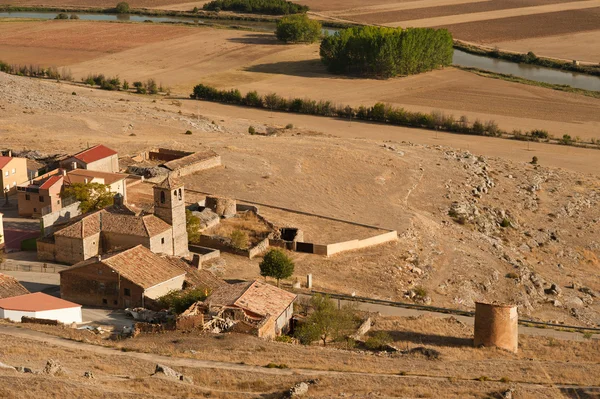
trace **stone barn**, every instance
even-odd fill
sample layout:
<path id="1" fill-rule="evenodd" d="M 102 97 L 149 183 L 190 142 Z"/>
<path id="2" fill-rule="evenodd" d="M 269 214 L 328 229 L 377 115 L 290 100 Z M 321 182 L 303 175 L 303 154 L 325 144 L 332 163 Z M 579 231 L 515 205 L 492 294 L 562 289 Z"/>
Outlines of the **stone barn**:
<path id="1" fill-rule="evenodd" d="M 60 285 L 61 297 L 87 305 L 113 308 L 146 307 L 148 299 L 153 300 L 165 295 L 170 291 L 177 291 L 183 289 L 186 276 L 186 269 L 175 260 L 154 253 L 141 244 L 133 248 L 112 254 L 96 257 L 77 264 L 60 272 Z"/>
<path id="2" fill-rule="evenodd" d="M 78 169 L 85 169 L 95 171 L 115 173 L 119 172 L 119 166 L 118 153 L 115 151 L 101 144 L 89 148 L 78 153 L 60 162 L 61 168 L 69 170 Z"/>

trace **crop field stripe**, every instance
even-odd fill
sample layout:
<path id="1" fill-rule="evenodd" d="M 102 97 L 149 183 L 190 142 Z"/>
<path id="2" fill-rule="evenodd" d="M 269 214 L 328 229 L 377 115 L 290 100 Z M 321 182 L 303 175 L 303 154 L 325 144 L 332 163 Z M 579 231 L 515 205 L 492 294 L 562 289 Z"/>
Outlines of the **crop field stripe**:
<path id="1" fill-rule="evenodd" d="M 600 6 L 600 0 L 587 0 L 575 2 L 529 7 L 518 8 L 468 14 L 447 16 L 434 18 L 428 18 L 399 22 L 390 22 L 383 25 L 394 27 L 402 26 L 403 27 L 433 27 L 443 25 L 464 23 L 499 19 L 511 17 L 523 16 L 573 10 L 595 8 Z"/>

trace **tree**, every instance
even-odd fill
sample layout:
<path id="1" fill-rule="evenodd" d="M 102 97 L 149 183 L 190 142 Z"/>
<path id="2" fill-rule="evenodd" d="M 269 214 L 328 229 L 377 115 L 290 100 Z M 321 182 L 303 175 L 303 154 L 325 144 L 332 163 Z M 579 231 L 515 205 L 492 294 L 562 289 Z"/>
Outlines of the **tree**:
<path id="1" fill-rule="evenodd" d="M 190 211 L 186 209 L 185 214 L 186 212 L 186 228 L 189 242 L 195 243 L 199 242 L 200 238 L 200 234 L 201 220 Z"/>
<path id="2" fill-rule="evenodd" d="M 97 183 L 75 183 L 66 187 L 61 194 L 61 198 L 74 198 L 80 202 L 79 208 L 83 214 L 84 213 L 102 209 L 113 204 L 113 193 L 110 192 L 108 185 Z"/>
<path id="3" fill-rule="evenodd" d="M 311 297 L 310 306 L 313 310 L 302 326 L 298 328 L 295 335 L 302 343 L 307 345 L 316 340 L 321 340 L 325 346 L 328 340 L 333 339 L 339 339 L 353 332 L 356 327 L 355 307 L 346 305 L 339 309 L 336 307 L 335 302 L 327 296 L 318 295 Z"/>
<path id="4" fill-rule="evenodd" d="M 116 8 L 115 9 L 118 14 L 124 14 L 129 13 L 130 9 L 130 7 L 128 3 L 126 2 L 119 2 L 116 6 Z"/>
<path id="5" fill-rule="evenodd" d="M 234 230 L 230 235 L 231 242 L 233 246 L 234 247 L 238 249 L 247 249 L 248 247 L 249 240 L 248 236 L 245 232 L 238 229 Z"/>
<path id="6" fill-rule="evenodd" d="M 183 291 L 171 291 L 158 299 L 159 304 L 163 307 L 168 309 L 172 309 L 176 314 L 180 314 L 184 312 L 193 304 L 199 301 L 203 301 L 208 295 L 210 293 L 208 289 L 203 287 L 197 287 L 192 289 L 188 289 Z"/>
<path id="7" fill-rule="evenodd" d="M 277 286 L 279 287 L 279 280 L 291 277 L 294 271 L 294 263 L 281 249 L 270 249 L 265 255 L 259 266 L 261 276 L 266 277 L 272 277 L 277 279 Z"/>
<path id="8" fill-rule="evenodd" d="M 288 43 L 312 43 L 317 41 L 321 37 L 322 27 L 321 23 L 318 21 L 309 19 L 306 14 L 287 16 L 280 19 L 277 23 L 275 34 L 276 34 L 278 40 Z"/>

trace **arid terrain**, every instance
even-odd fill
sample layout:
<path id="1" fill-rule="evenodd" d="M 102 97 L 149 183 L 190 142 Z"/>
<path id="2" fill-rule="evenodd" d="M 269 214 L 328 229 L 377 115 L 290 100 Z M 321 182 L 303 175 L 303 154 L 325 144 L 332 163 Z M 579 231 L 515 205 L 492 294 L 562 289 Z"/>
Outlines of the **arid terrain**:
<path id="1" fill-rule="evenodd" d="M 415 111 L 429 112 L 436 110 L 459 117 L 464 114 L 471 120 L 494 120 L 505 130 L 545 129 L 557 137 L 567 134 L 585 139 L 600 139 L 600 99 L 481 77 L 471 73 L 451 68 L 414 76 L 389 80 L 351 79 L 329 75 L 319 61 L 318 45 L 279 45 L 271 34 L 221 29 L 84 22 L 0 22 L 0 49 L 4 62 L 63 67 L 70 69 L 77 80 L 93 72 L 118 77 L 131 82 L 151 78 L 171 88 L 173 94 L 187 97 L 195 84 L 204 83 L 223 88 L 239 88 L 242 92 L 256 90 L 264 94 L 275 92 L 283 96 L 329 100 L 337 104 L 366 105 L 383 102 Z M 103 46 L 93 46 L 101 33 Z M 130 38 L 125 42 L 120 39 L 121 35 Z"/>
<path id="2" fill-rule="evenodd" d="M 248 398 L 252 397 L 281 398 L 283 393 L 297 382 L 316 379 L 316 384 L 310 386 L 308 397 L 315 398 L 370 397 L 456 397 L 467 398 L 498 397 L 511 388 L 517 398 L 534 398 L 593 397 L 595 390 L 577 387 L 598 385 L 597 341 L 593 340 L 568 341 L 542 337 L 520 336 L 521 349 L 518 355 L 492 348 L 472 348 L 472 329 L 455 319 L 378 317 L 372 332 L 391 331 L 394 345 L 408 352 L 391 354 L 318 346 L 306 347 L 286 343 L 270 342 L 240 334 L 194 335 L 179 333 L 144 335 L 122 341 L 112 341 L 90 332 L 55 327 L 30 325 L 20 330 L 6 324 L 0 325 L 0 362 L 13 366 L 27 367 L 40 374 L 24 373 L 0 368 L 0 392 L 5 398 L 74 396 L 80 398 L 107 397 L 144 397 L 148 398 L 181 397 Z M 177 382 L 152 375 L 157 363 L 169 365 L 192 380 L 187 382 Z M 61 366 L 55 376 L 42 372 L 49 358 Z M 428 356 L 420 355 L 418 349 L 424 347 L 431 351 Z M 286 366 L 282 369 L 263 367 L 270 363 Z M 92 373 L 93 378 L 83 378 L 85 371 Z"/>
<path id="3" fill-rule="evenodd" d="M 599 186 L 596 151 L 536 143 L 528 152 L 523 142 L 445 134 L 435 135 L 416 130 L 298 116 L 290 120 L 287 115 L 223 106 L 188 100 L 172 100 L 101 91 L 1 74 L 2 134 L 7 133 L 6 147 L 36 149 L 48 153 L 73 152 L 98 138 L 124 155 L 157 145 L 179 148 L 212 148 L 222 156 L 224 167 L 184 178 L 187 188 L 398 230 L 401 241 L 326 259 L 312 255 L 295 254 L 298 277 L 312 271 L 319 289 L 401 300 L 412 287 L 424 286 L 435 305 L 472 309 L 475 300 L 506 300 L 516 302 L 524 316 L 569 324 L 597 324 L 600 316 L 596 294 L 600 289 L 597 276 L 598 260 Z M 218 269 L 228 278 L 257 278 L 259 261 L 226 256 Z M 268 126 L 282 127 L 291 122 L 296 126 L 273 137 L 249 136 L 247 128 L 252 125 L 262 132 Z M 546 293 L 553 282 L 563 288 L 559 296 Z M 539 157 L 539 167 L 528 163 L 534 155 Z M 285 217 L 274 215 L 276 222 L 286 223 Z M 464 143 L 459 150 L 448 143 Z M 497 154 L 514 154 L 504 159 Z M 193 135 L 182 134 L 189 129 Z"/>

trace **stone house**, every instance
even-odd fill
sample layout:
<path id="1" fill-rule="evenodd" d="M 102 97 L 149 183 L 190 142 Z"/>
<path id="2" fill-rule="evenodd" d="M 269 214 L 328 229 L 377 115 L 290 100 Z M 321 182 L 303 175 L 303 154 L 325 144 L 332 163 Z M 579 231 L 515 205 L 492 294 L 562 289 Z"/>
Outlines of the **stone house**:
<path id="1" fill-rule="evenodd" d="M 57 211 L 62 208 L 62 203 L 60 195 L 64 181 L 64 177 L 58 174 L 50 175 L 32 181 L 27 185 L 19 185 L 17 188 L 18 198 L 18 212 L 19 216 L 28 217 L 39 217 L 45 214 Z"/>
<path id="2" fill-rule="evenodd" d="M 29 291 L 14 278 L 14 277 L 6 275 L 0 273 L 0 299 L 5 298 L 29 294 Z"/>
<path id="3" fill-rule="evenodd" d="M 139 307 L 145 307 L 147 303 L 164 295 L 173 290 L 177 291 L 183 289 L 187 271 L 174 260 L 154 253 L 142 245 L 138 245 L 132 248 L 119 252 L 98 256 L 76 264 L 60 272 L 60 284 L 61 298 L 77 302 L 86 305 L 116 308 Z"/>
<path id="4" fill-rule="evenodd" d="M 119 172 L 119 168 L 118 153 L 115 151 L 101 144 L 89 148 L 63 160 L 60 164 L 61 168 L 69 170 L 78 169 L 85 169 L 95 171 L 115 173 Z"/>
<path id="5" fill-rule="evenodd" d="M 18 185 L 28 181 L 28 171 L 26 158 L 20 158 L 5 156 L 0 156 L 0 187 L 2 187 L 2 191 L 11 194 L 16 192 Z"/>
<path id="6" fill-rule="evenodd" d="M 228 317 L 237 321 L 241 330 L 247 325 L 248 332 L 252 332 L 260 337 L 273 338 L 288 331 L 293 313 L 293 305 L 297 295 L 260 281 L 254 281 L 218 286 L 204 302 L 208 306 L 210 314 L 219 313 L 223 318 Z"/>
<path id="7" fill-rule="evenodd" d="M 185 217 L 185 206 L 183 186 L 171 180 L 170 182 L 164 182 L 154 187 L 155 206 L 153 214 L 137 212 L 125 204 L 121 195 L 116 193 L 114 206 L 73 218 L 62 227 L 55 227 L 53 235 L 37 240 L 38 259 L 73 264 L 107 253 L 142 245 L 155 253 L 180 256 L 187 255 L 188 242 Z"/>
<path id="8" fill-rule="evenodd" d="M 105 172 L 82 169 L 75 169 L 65 173 L 65 184 L 68 185 L 79 183 L 85 184 L 92 183 L 97 183 L 107 185 L 110 192 L 117 194 L 117 193 L 122 195 L 125 200 L 127 198 L 126 191 L 126 180 L 127 176 L 126 174 Z"/>

